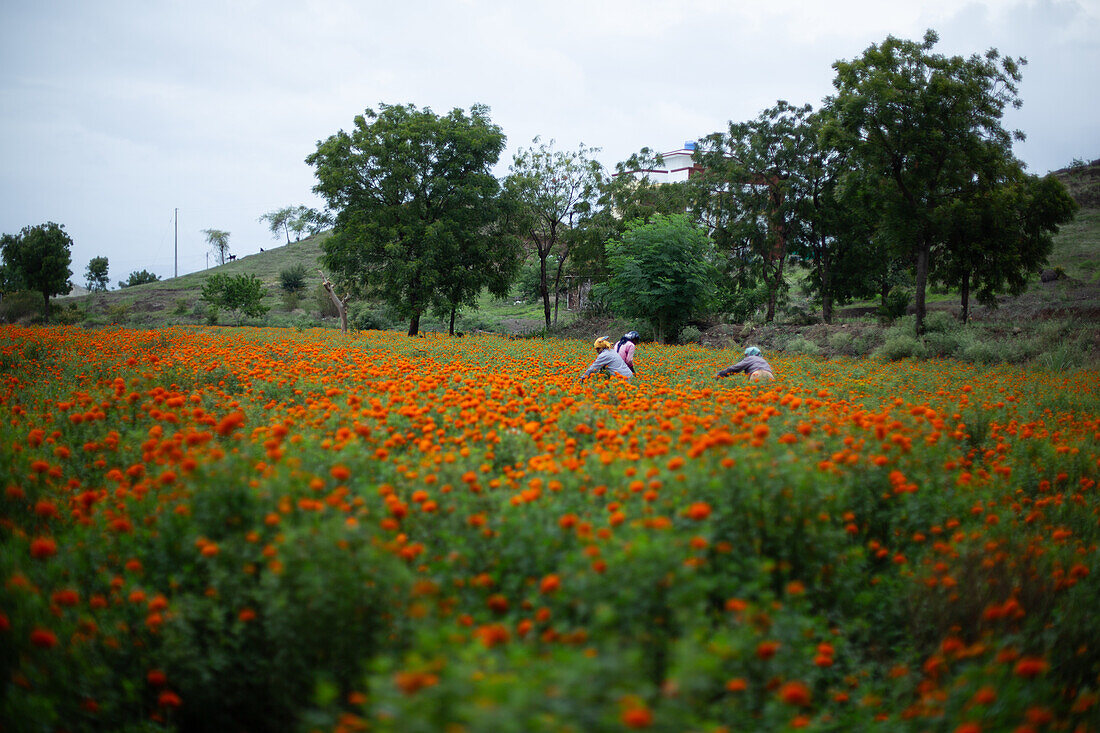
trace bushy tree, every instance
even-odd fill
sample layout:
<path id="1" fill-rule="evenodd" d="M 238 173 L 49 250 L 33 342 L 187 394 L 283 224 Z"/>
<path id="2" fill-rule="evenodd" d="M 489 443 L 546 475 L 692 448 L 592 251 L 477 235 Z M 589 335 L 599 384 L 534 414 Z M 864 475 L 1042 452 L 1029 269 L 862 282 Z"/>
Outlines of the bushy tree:
<path id="1" fill-rule="evenodd" d="M 61 225 L 51 222 L 39 225 L 24 227 L 18 235 L 2 235 L 0 246 L 8 283 L 42 293 L 45 315 L 49 315 L 49 301 L 52 296 L 70 293 L 72 287 L 69 279 L 72 274 L 70 269 L 72 240 Z"/>
<path id="2" fill-rule="evenodd" d="M 531 147 L 517 152 L 504 186 L 520 207 L 517 222 L 517 231 L 534 246 L 540 269 L 540 294 L 543 300 L 545 323 L 550 327 L 552 320 L 549 294 L 555 293 L 553 314 L 556 318 L 559 290 L 565 266 L 576 247 L 583 239 L 583 222 L 590 217 L 598 199 L 603 176 L 602 167 L 592 156 L 600 151 L 580 144 L 576 151 L 555 150 L 555 142 L 543 143 L 536 136 Z M 556 256 L 557 264 L 552 273 L 548 266 L 551 256 Z"/>
<path id="3" fill-rule="evenodd" d="M 810 122 L 811 106 L 796 107 L 781 100 L 753 120 L 741 123 L 730 122 L 728 131 L 711 134 L 701 140 L 695 158 L 704 171 L 692 179 L 693 209 L 705 222 L 716 244 L 727 258 L 733 290 L 754 290 L 762 283 L 766 293 L 766 321 L 774 320 L 778 299 L 786 291 L 785 266 L 792 248 L 797 246 L 806 233 L 805 200 L 809 193 L 807 167 L 812 157 L 816 133 Z"/>
<path id="4" fill-rule="evenodd" d="M 610 279 L 600 287 L 615 312 L 624 317 L 643 320 L 649 324 L 661 342 L 674 340 L 685 320 L 709 307 L 713 297 L 716 272 L 713 263 L 714 253 L 712 243 L 702 229 L 681 214 L 672 216 L 656 215 L 647 223 L 637 220 L 629 224 L 621 236 L 606 243 Z"/>
<path id="5" fill-rule="evenodd" d="M 154 282 L 161 280 L 159 276 L 144 269 L 140 271 L 132 271 L 129 275 L 127 281 L 119 281 L 119 287 L 122 288 Z"/>
<path id="6" fill-rule="evenodd" d="M 109 281 L 108 273 L 109 263 L 107 257 L 98 256 L 91 259 L 88 264 L 85 272 L 86 282 L 88 289 L 94 292 L 103 292 L 107 290 Z"/>
<path id="7" fill-rule="evenodd" d="M 496 261 L 496 248 L 485 240 L 497 236 L 494 226 L 500 216 L 499 185 L 491 171 L 504 147 L 505 135 L 490 119 L 488 106 L 473 105 L 468 115 L 460 108 L 440 117 L 427 108 L 382 104 L 377 111 L 370 109 L 355 118 L 352 132 L 341 131 L 321 142 L 306 161 L 314 167 L 318 182 L 314 189 L 336 213 L 334 234 L 323 243 L 322 264 L 342 288 L 360 295 L 385 300 L 394 312 L 409 319 L 409 335 L 418 334 L 421 315 L 441 303 L 464 298 L 478 272 L 489 271 Z"/>
<path id="8" fill-rule="evenodd" d="M 262 304 L 264 290 L 262 282 L 253 274 L 232 276 L 222 273 L 208 276 L 203 283 L 201 299 L 216 309 L 226 309 L 235 313 L 240 324 L 242 317 L 259 318 L 270 309 Z"/>

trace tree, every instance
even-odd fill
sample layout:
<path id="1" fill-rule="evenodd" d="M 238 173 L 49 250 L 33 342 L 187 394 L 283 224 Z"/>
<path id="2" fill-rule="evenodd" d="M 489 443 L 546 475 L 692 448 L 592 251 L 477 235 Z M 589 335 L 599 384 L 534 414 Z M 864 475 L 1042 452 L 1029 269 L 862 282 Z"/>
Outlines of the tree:
<path id="1" fill-rule="evenodd" d="M 974 197 L 957 200 L 944 210 L 943 238 L 945 247 L 932 273 L 933 280 L 958 287 L 960 294 L 960 319 L 965 323 L 969 317 L 969 300 L 972 292 L 976 294 L 978 302 L 989 307 L 996 307 L 996 295 L 1004 291 L 1017 296 L 1027 288 L 1027 275 L 1038 272 L 1045 264 L 1053 248 L 1053 237 L 1059 225 L 1070 221 L 1078 207 L 1061 182 L 1050 175 L 1043 178 L 1025 174 L 1018 166 L 1011 166 L 1004 172 L 1006 177 L 987 182 Z"/>
<path id="2" fill-rule="evenodd" d="M 39 225 L 24 227 L 19 235 L 4 235 L 0 243 L 9 281 L 16 282 L 23 287 L 42 293 L 46 317 L 49 313 L 49 300 L 51 296 L 70 293 L 72 287 L 69 282 L 72 240 L 61 225 L 51 222 Z"/>
<path id="3" fill-rule="evenodd" d="M 87 266 L 85 276 L 88 289 L 94 292 L 103 292 L 107 290 L 109 282 L 108 271 L 108 257 L 98 256 L 91 259 Z"/>
<path id="4" fill-rule="evenodd" d="M 716 271 L 713 265 L 713 246 L 705 232 L 682 214 L 672 216 L 656 215 L 647 223 L 639 220 L 630 223 L 621 237 L 607 242 L 607 256 L 611 277 L 601 288 L 612 304 L 612 309 L 625 317 L 643 319 L 651 325 L 659 341 L 666 342 L 676 338 L 684 321 L 692 315 L 708 307 L 713 296 Z"/>
<path id="5" fill-rule="evenodd" d="M 290 223 L 296 214 L 296 208 L 287 206 L 267 213 L 259 217 L 259 221 L 268 223 L 270 231 L 275 238 L 279 237 L 281 231 L 285 233 L 287 244 L 291 244 L 290 235 Z"/>
<path id="6" fill-rule="evenodd" d="M 1017 91 L 1023 59 L 1002 58 L 996 50 L 966 58 L 931 53 L 939 36 L 929 29 L 920 43 L 889 37 L 881 44 L 871 45 L 859 59 L 834 63 L 836 96 L 826 102 L 835 110 L 835 137 L 854 154 L 854 165 L 890 184 L 883 187 L 882 215 L 877 225 L 905 249 L 915 265 L 916 331 L 922 333 L 925 313 L 925 292 L 936 245 L 943 241 L 940 227 L 947 218 L 946 211 L 958 202 L 974 195 L 981 179 L 1012 160 L 1011 140 L 1023 138 L 1022 133 L 1009 133 L 1000 124 L 1006 105 L 1021 106 Z"/>
<path id="7" fill-rule="evenodd" d="M 766 288 L 767 322 L 774 320 L 778 298 L 787 289 L 784 271 L 789 251 L 805 233 L 804 200 L 808 193 L 806 166 L 811 157 L 816 134 L 809 121 L 812 108 L 808 105 L 796 108 L 781 100 L 756 119 L 745 123 L 730 123 L 728 132 L 708 135 L 700 143 L 696 158 L 704 172 L 694 177 L 695 209 L 707 224 L 718 247 L 729 253 L 734 265 L 736 286 L 753 288 L 759 280 Z"/>
<path id="8" fill-rule="evenodd" d="M 457 108 L 442 117 L 425 108 L 384 104 L 355 117 L 352 132 L 342 131 L 317 144 L 317 150 L 307 158 L 319 181 L 314 189 L 336 213 L 334 234 L 323 242 L 322 264 L 342 287 L 356 294 L 385 299 L 394 311 L 409 319 L 408 335 L 417 335 L 421 315 L 438 303 L 452 298 L 455 280 L 491 265 L 481 244 L 498 215 L 499 184 L 490 171 L 504 147 L 505 135 L 489 118 L 488 106 L 472 105 L 469 115 Z"/>
<path id="9" fill-rule="evenodd" d="M 132 271 L 126 281 L 119 281 L 119 287 L 122 288 L 159 281 L 159 276 L 144 269 L 140 271 Z"/>
<path id="10" fill-rule="evenodd" d="M 232 276 L 222 273 L 208 276 L 203 283 L 201 299 L 216 309 L 222 308 L 235 312 L 239 325 L 242 317 L 259 318 L 270 309 L 262 304 L 264 290 L 262 282 L 253 274 Z"/>
<path id="11" fill-rule="evenodd" d="M 580 240 L 582 232 L 578 225 L 593 212 L 593 205 L 598 199 L 602 176 L 602 166 L 590 157 L 600 149 L 587 148 L 581 143 L 576 151 L 559 151 L 554 149 L 554 142 L 540 144 L 538 136 L 532 141 L 537 147 L 522 149 L 515 155 L 505 187 L 521 208 L 517 220 L 518 230 L 535 248 L 540 268 L 540 294 L 543 301 L 546 326 L 551 326 L 550 292 L 554 291 L 554 315 L 556 319 L 559 290 L 563 271 L 574 245 Z M 557 265 L 552 276 L 548 271 L 548 261 L 551 255 L 557 255 Z"/>
<path id="12" fill-rule="evenodd" d="M 218 256 L 220 265 L 224 265 L 229 252 L 229 232 L 216 229 L 204 229 L 203 232 L 206 236 L 207 240 L 211 247 L 211 251 Z"/>

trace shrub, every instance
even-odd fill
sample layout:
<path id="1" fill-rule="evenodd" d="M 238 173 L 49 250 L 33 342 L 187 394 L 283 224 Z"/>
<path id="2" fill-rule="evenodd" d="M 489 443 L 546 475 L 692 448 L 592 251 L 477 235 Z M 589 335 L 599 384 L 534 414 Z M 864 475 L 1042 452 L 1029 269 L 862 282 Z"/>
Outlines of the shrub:
<path id="1" fill-rule="evenodd" d="M 280 271 L 279 275 L 281 289 L 288 294 L 299 294 L 305 289 L 307 272 L 305 266 L 299 263 Z"/>
<path id="2" fill-rule="evenodd" d="M 879 307 L 877 312 L 880 320 L 887 323 L 891 323 L 905 315 L 907 309 L 911 298 L 909 292 L 901 288 L 894 288 L 888 294 L 885 300 Z"/>
<path id="3" fill-rule="evenodd" d="M 285 292 L 283 295 L 283 301 L 284 309 L 289 312 L 293 311 L 299 307 L 301 302 L 301 295 L 297 292 Z"/>
<path id="4" fill-rule="evenodd" d="M 387 330 L 393 327 L 394 323 L 388 316 L 384 308 L 373 304 L 357 302 L 349 305 L 348 321 L 351 328 L 362 331 L 369 330 Z"/>
<path id="5" fill-rule="evenodd" d="M 41 317 L 43 304 L 42 294 L 32 291 L 22 290 L 12 293 L 4 294 L 0 306 L 0 318 L 9 323 L 14 323 L 28 318 Z"/>
<path id="6" fill-rule="evenodd" d="M 948 333 L 958 331 L 961 325 L 958 320 L 948 313 L 943 311 L 933 311 L 926 314 L 924 322 L 925 333 Z"/>
<path id="7" fill-rule="evenodd" d="M 238 275 L 232 276 L 220 273 L 207 278 L 202 287 L 202 300 L 217 308 L 224 308 L 235 312 L 239 323 L 243 317 L 257 318 L 262 316 L 270 309 L 262 304 L 263 292 L 263 283 L 254 275 Z"/>
<path id="8" fill-rule="evenodd" d="M 795 354 L 814 355 L 820 355 L 822 351 L 821 347 L 816 343 L 800 335 L 789 340 L 784 346 L 784 350 L 789 353 Z"/>
<path id="9" fill-rule="evenodd" d="M 679 342 L 683 344 L 692 343 L 697 343 L 702 336 L 702 332 L 694 326 L 688 325 L 681 329 L 679 336 Z"/>
<path id="10" fill-rule="evenodd" d="M 833 352 L 843 355 L 853 355 L 857 354 L 856 345 L 852 335 L 846 332 L 841 331 L 833 333 L 828 337 L 827 344 L 828 348 Z"/>
<path id="11" fill-rule="evenodd" d="M 892 328 L 886 335 L 885 343 L 875 353 L 875 357 L 888 361 L 895 361 L 907 358 L 923 358 L 927 353 L 924 343 L 911 334 L 902 332 Z"/>

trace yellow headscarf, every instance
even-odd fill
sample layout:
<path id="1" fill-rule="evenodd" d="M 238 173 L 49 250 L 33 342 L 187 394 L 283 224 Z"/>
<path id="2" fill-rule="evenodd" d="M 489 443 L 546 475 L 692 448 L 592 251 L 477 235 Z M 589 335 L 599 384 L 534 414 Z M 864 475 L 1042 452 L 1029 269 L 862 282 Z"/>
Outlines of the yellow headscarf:
<path id="1" fill-rule="evenodd" d="M 612 345 L 606 336 L 601 336 L 596 339 L 594 343 L 594 347 L 596 351 L 600 351 L 604 349 L 608 349 L 612 348 Z"/>

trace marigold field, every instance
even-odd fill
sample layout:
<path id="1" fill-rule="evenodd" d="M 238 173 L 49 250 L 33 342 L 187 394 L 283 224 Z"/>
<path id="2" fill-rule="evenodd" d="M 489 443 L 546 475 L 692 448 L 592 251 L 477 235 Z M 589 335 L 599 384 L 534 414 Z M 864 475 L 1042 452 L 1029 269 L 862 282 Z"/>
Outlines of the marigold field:
<path id="1" fill-rule="evenodd" d="M 713 377 L 736 353 L 642 344 L 638 380 L 577 380 L 594 355 L 584 342 L 429 336 L 264 329 L 135 331 L 3 326 L 0 340 L 0 730 L 687 731 L 1099 731 L 1100 710 L 1100 493 L 1100 374 L 942 362 L 831 361 L 769 354 L 779 381 L 763 385 Z"/>

